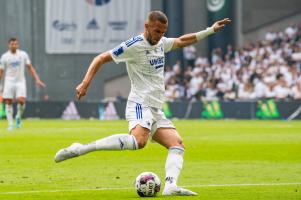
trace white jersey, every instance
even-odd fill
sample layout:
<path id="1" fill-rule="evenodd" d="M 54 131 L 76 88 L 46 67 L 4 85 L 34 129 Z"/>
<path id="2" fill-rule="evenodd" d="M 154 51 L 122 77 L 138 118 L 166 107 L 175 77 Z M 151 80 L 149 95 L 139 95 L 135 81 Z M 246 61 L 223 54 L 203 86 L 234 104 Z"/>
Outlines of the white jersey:
<path id="1" fill-rule="evenodd" d="M 6 71 L 5 74 L 5 82 L 9 81 L 12 82 L 25 82 L 25 66 L 31 63 L 31 62 L 26 52 L 25 52 L 21 50 L 17 50 L 14 54 L 9 51 L 8 51 L 1 56 L 0 63 L 0 69 L 2 69 Z"/>
<path id="2" fill-rule="evenodd" d="M 169 52 L 173 45 L 175 39 L 163 37 L 156 45 L 150 45 L 148 41 L 144 38 L 143 33 L 126 41 L 122 43 L 114 49 L 110 51 L 111 56 L 116 63 L 122 62 L 126 62 L 127 69 L 131 83 L 131 90 L 129 95 L 128 100 L 148 106 L 158 108 L 162 108 L 163 103 L 165 99 L 164 69 L 165 59 L 165 53 Z"/>

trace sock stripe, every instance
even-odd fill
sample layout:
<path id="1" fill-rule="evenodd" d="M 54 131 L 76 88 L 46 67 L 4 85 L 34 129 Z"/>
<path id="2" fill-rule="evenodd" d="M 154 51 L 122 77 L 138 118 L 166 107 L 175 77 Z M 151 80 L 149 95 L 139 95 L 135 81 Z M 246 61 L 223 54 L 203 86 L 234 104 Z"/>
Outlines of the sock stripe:
<path id="1" fill-rule="evenodd" d="M 171 150 L 175 150 L 173 149 L 178 150 L 179 150 L 183 152 L 184 152 L 184 149 L 180 147 L 176 146 L 172 146 L 174 147 L 170 147 L 169 150 L 170 151 Z"/>

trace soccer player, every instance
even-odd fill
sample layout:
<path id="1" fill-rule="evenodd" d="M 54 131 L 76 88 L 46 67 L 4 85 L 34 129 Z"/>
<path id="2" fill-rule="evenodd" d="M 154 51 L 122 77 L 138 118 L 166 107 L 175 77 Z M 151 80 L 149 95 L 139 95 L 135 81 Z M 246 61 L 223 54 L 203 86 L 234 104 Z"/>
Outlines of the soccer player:
<path id="1" fill-rule="evenodd" d="M 1 56 L 0 61 L 0 80 L 5 72 L 3 98 L 5 102 L 6 106 L 5 106 L 7 121 L 8 119 L 8 129 L 9 131 L 13 130 L 14 126 L 13 117 L 13 101 L 15 97 L 17 100 L 16 128 L 21 128 L 21 117 L 23 112 L 25 108 L 26 94 L 25 65 L 30 73 L 34 78 L 37 85 L 41 87 L 45 87 L 45 85 L 40 79 L 31 63 L 31 62 L 26 52 L 18 49 L 19 47 L 18 41 L 15 37 L 8 40 L 8 46 L 9 50 Z"/>
<path id="2" fill-rule="evenodd" d="M 167 119 L 162 111 L 162 105 L 164 101 L 164 93 L 165 89 L 164 80 L 164 53 L 193 44 L 222 29 L 226 24 L 230 23 L 230 19 L 227 18 L 217 22 L 205 30 L 195 33 L 187 34 L 177 38 L 167 38 L 163 36 L 167 30 L 168 20 L 165 14 L 159 11 L 151 11 L 148 15 L 147 19 L 144 25 L 144 33 L 128 40 L 122 43 L 114 49 L 100 54 L 93 59 L 83 80 L 76 88 L 78 99 L 85 96 L 93 78 L 102 65 L 108 62 L 113 61 L 117 63 L 121 62 L 125 62 L 131 83 L 131 91 L 129 95 L 126 110 L 126 118 L 129 123 L 129 134 L 117 134 L 86 144 L 75 143 L 66 148 L 59 150 L 55 156 L 55 162 L 59 162 L 95 151 L 104 150 L 133 150 L 142 149 L 146 144 L 149 138 L 169 149 L 165 167 L 166 172 L 165 183 L 165 187 L 162 194 L 167 195 L 188 196 L 197 195 L 197 193 L 177 186 L 177 180 L 183 165 L 184 145 L 180 136 L 171 121 Z"/>

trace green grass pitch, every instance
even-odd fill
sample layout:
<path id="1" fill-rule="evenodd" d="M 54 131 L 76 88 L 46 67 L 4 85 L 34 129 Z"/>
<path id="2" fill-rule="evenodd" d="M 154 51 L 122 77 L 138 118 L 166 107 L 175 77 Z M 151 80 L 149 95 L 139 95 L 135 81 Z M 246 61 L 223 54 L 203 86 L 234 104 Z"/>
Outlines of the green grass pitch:
<path id="1" fill-rule="evenodd" d="M 164 168 L 167 151 L 157 144 L 149 142 L 145 149 L 137 151 L 126 151 L 96 152 L 57 164 L 53 160 L 56 151 L 75 142 L 86 143 L 113 134 L 127 132 L 127 121 L 98 121 L 24 120 L 22 129 L 11 132 L 6 132 L 6 121 L 1 120 L 0 125 L 0 200 L 32 199 L 46 200 L 50 199 L 61 200 L 140 199 L 134 190 L 133 183 L 136 176 L 143 171 L 152 171 L 159 175 L 163 183 L 165 172 Z M 219 200 L 233 199 L 238 200 L 253 200 L 257 199 L 272 200 L 282 200 L 301 199 L 301 121 L 290 122 L 282 121 L 223 121 L 181 120 L 174 122 L 184 141 L 186 148 L 184 166 L 179 180 L 179 184 L 199 193 L 197 197 L 164 197 L 159 194 L 155 199 L 190 199 Z"/>

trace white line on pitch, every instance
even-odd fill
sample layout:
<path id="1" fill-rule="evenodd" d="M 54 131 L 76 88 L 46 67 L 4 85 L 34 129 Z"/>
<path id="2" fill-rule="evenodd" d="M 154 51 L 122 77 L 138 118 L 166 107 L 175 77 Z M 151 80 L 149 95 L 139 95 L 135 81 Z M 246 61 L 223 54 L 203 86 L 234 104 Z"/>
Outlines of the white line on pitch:
<path id="1" fill-rule="evenodd" d="M 200 185 L 194 185 L 182 186 L 185 187 L 237 187 L 254 186 L 278 186 L 295 185 L 301 185 L 301 181 L 300 183 L 296 182 L 297 183 L 249 183 L 243 184 L 245 183 L 239 184 L 216 184 Z"/>
<path id="2" fill-rule="evenodd" d="M 53 193 L 68 192 L 87 191 L 93 191 L 112 190 L 132 190 L 135 188 L 133 187 L 124 187 L 116 188 L 118 187 L 114 188 L 96 188 L 76 189 L 56 190 L 43 190 L 23 191 L 18 191 L 4 192 L 0 192 L 0 195 L 7 194 L 21 194 L 40 193 Z M 256 183 L 236 184 L 217 184 L 197 185 L 190 185 L 182 186 L 187 188 L 192 187 L 197 188 L 197 187 L 201 188 L 202 187 L 240 187 L 259 186 L 277 186 L 296 185 L 300 185 L 301 187 L 301 181 L 300 183 L 296 182 L 297 183 Z"/>

